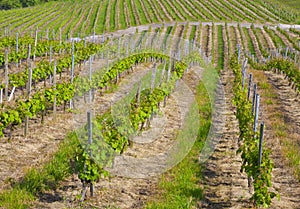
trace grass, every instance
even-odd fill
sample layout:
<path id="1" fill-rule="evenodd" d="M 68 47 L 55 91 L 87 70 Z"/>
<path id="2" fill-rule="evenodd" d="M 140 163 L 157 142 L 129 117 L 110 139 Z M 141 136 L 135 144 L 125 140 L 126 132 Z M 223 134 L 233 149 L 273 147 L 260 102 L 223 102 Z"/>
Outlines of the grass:
<path id="1" fill-rule="evenodd" d="M 198 131 L 198 136 L 189 154 L 177 165 L 162 176 L 159 185 L 159 194 L 145 206 L 147 209 L 187 208 L 195 208 L 197 204 L 203 197 L 203 190 L 200 185 L 200 180 L 202 177 L 202 169 L 198 161 L 199 154 L 203 146 L 211 124 L 211 102 L 214 102 L 210 99 L 214 90 L 215 78 L 204 73 L 203 77 L 204 83 L 202 81 L 197 88 L 197 93 L 196 98 L 199 110 L 200 118 L 200 123 Z"/>
<path id="2" fill-rule="evenodd" d="M 247 39 L 248 44 L 248 48 L 251 54 L 255 56 L 256 54 L 255 49 L 250 36 L 247 28 L 243 28 L 244 34 L 245 34 L 245 38 Z"/>
<path id="3" fill-rule="evenodd" d="M 298 11 L 300 10 L 300 1 L 298 0 L 288 0 L 284 1 L 284 3 L 283 5 L 283 1 L 279 0 L 269 0 L 269 1 L 278 3 L 284 7 L 288 7 L 290 9 Z M 299 14 L 297 19 L 296 22 L 298 24 L 300 24 L 300 14 Z"/>
<path id="4" fill-rule="evenodd" d="M 70 166 L 70 162 L 74 155 L 75 149 L 79 143 L 75 133 L 71 132 L 66 138 L 60 145 L 59 150 L 53 155 L 52 159 L 41 168 L 30 168 L 20 182 L 11 182 L 12 189 L 4 191 L 0 195 L 0 207 L 8 209 L 21 209 L 26 208 L 30 205 L 30 201 L 34 200 L 35 196 L 37 196 L 42 192 L 49 189 L 53 189 L 57 186 L 60 181 L 64 179 L 72 173 L 72 169 Z"/>
<path id="5" fill-rule="evenodd" d="M 29 203 L 34 199 L 33 195 L 31 195 L 28 191 L 17 188 L 13 188 L 13 189 L 7 192 L 0 194 L 0 204 L 1 208 L 12 209 L 25 209 L 29 207 Z"/>
<path id="6" fill-rule="evenodd" d="M 300 154 L 299 152 L 300 148 L 298 140 L 297 135 L 294 134 L 293 128 L 289 124 L 285 122 L 284 112 L 282 112 L 280 105 L 279 106 L 280 101 L 277 93 L 275 88 L 268 82 L 266 75 L 261 71 L 252 71 L 254 77 L 258 82 L 259 91 L 262 96 L 261 96 L 263 104 L 261 105 L 266 105 L 266 109 L 265 113 L 269 113 L 269 116 L 267 117 L 272 137 L 279 139 L 280 143 L 280 150 L 282 155 L 286 159 L 282 162 L 284 162 L 291 168 L 293 172 L 295 177 L 300 181 Z M 271 138 L 270 140 L 276 140 Z"/>

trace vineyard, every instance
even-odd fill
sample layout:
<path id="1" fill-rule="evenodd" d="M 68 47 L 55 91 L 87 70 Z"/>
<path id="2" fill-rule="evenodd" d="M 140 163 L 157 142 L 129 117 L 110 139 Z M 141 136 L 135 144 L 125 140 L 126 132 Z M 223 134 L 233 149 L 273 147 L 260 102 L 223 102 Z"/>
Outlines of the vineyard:
<path id="1" fill-rule="evenodd" d="M 300 47 L 300 15 L 297 4 L 290 8 L 276 1 L 256 0 L 252 1 L 218 0 L 163 1 L 159 0 L 90 0 L 76 1 L 51 1 L 37 6 L 0 12 L 0 208 L 262 208 L 300 208 L 300 202 Z"/>

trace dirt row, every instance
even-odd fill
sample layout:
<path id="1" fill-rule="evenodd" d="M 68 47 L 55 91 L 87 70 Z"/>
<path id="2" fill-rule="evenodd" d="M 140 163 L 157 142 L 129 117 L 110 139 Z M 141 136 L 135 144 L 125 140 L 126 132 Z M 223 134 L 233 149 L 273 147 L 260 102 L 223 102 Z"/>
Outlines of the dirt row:
<path id="1" fill-rule="evenodd" d="M 81 208 L 89 208 L 93 207 L 100 208 L 114 207 L 125 208 L 143 208 L 148 200 L 154 197 L 158 191 L 157 187 L 160 176 L 164 169 L 160 169 L 165 165 L 165 156 L 176 143 L 175 137 L 178 129 L 180 129 L 190 103 L 201 75 L 201 68 L 195 68 L 194 71 L 189 71 L 179 83 L 177 89 L 167 101 L 166 107 L 161 107 L 161 114 L 156 115 L 151 123 L 151 128 L 141 135 L 135 138 L 132 146 L 120 156 L 116 157 L 114 167 L 110 169 L 111 173 L 110 178 L 102 179 L 95 185 L 96 195 L 92 198 L 88 197 L 88 201 L 86 201 L 82 204 L 77 197 L 81 194 L 81 183 L 76 176 L 72 176 L 64 181 L 56 191 L 51 191 L 44 193 L 36 203 L 33 208 L 78 208 L 81 204 Z M 106 95 L 102 100 L 111 100 L 110 95 Z M 119 86 L 122 90 L 122 85 L 128 85 L 128 81 Z M 126 94 L 124 91 L 122 95 Z"/>
<path id="2" fill-rule="evenodd" d="M 300 187 L 299 178 L 295 177 L 293 167 L 291 167 L 291 163 L 287 158 L 289 150 L 293 145 L 293 149 L 297 149 L 299 154 L 300 145 L 300 96 L 289 86 L 289 82 L 284 77 L 284 75 L 278 74 L 271 72 L 254 72 L 256 78 L 259 77 L 259 83 L 267 82 L 272 85 L 271 90 L 274 95 L 271 103 L 269 99 L 264 98 L 264 92 L 262 95 L 261 116 L 261 120 L 264 120 L 266 128 L 265 140 L 267 145 L 272 151 L 271 158 L 274 163 L 274 168 L 272 172 L 272 178 L 273 190 L 277 192 L 280 196 L 280 200 L 274 198 L 271 208 L 300 208 Z M 266 91 L 262 89 L 261 91 Z"/>
<path id="3" fill-rule="evenodd" d="M 43 164 L 43 162 L 47 161 L 51 155 L 57 148 L 58 143 L 65 138 L 67 132 L 68 132 L 74 128 L 74 124 L 72 121 L 75 119 L 71 113 L 66 112 L 58 115 L 54 121 L 51 114 L 45 118 L 44 126 L 40 123 L 40 119 L 34 119 L 29 121 L 29 134 L 25 139 L 23 132 L 23 127 L 20 127 L 13 131 L 13 135 L 9 143 L 4 139 L 0 141 L 0 188 L 2 189 L 7 186 L 12 182 L 16 181 L 23 176 L 24 172 L 31 167 L 37 167 Z M 145 66 L 140 66 L 134 70 L 134 73 L 130 74 L 129 79 L 138 79 L 144 76 L 148 72 L 145 68 Z M 110 108 L 111 103 L 104 103 L 106 106 L 102 108 L 103 112 Z M 132 87 L 132 85 L 128 85 L 128 80 L 126 85 L 123 86 L 123 90 Z M 122 88 L 117 90 L 122 93 Z M 146 68 L 146 69 L 150 70 L 150 68 Z"/>
<path id="4" fill-rule="evenodd" d="M 238 141 L 239 133 L 238 122 L 234 115 L 235 109 L 232 105 L 232 86 L 228 84 L 233 82 L 233 74 L 228 70 L 224 70 L 216 91 L 216 99 L 212 123 L 215 134 L 212 136 L 210 145 L 212 152 L 207 157 L 209 158 L 203 163 L 204 169 L 203 173 L 204 177 L 202 182 L 204 190 L 204 197 L 203 201 L 199 203 L 199 208 L 208 208 L 212 209 L 227 208 L 247 208 L 251 207 L 249 200 L 251 194 L 249 193 L 247 176 L 243 173 L 240 172 L 241 162 L 240 156 L 236 154 L 238 147 Z M 202 157 L 205 157 L 200 155 L 200 162 Z"/>

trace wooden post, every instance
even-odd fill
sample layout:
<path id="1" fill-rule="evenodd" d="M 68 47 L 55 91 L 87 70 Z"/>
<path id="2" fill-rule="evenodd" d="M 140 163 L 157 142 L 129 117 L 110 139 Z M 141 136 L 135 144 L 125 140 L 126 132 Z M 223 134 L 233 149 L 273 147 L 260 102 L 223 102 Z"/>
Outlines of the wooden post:
<path id="1" fill-rule="evenodd" d="M 8 87 L 9 83 L 8 70 L 8 52 L 9 51 L 5 50 L 5 98 L 7 102 L 8 98 Z"/>
<path id="2" fill-rule="evenodd" d="M 262 151 L 263 143 L 264 127 L 264 122 L 262 122 L 260 126 L 260 135 L 259 146 L 259 150 L 258 165 L 260 166 L 262 162 Z"/>

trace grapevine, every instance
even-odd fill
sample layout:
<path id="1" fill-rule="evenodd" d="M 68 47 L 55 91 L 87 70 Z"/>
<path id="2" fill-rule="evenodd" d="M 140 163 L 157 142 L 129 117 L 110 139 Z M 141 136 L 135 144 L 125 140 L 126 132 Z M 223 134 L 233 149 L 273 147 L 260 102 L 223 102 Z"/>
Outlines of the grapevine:
<path id="1" fill-rule="evenodd" d="M 269 159 L 270 149 L 265 149 L 262 156 L 262 163 L 260 166 L 258 163 L 258 154 L 259 134 L 253 132 L 253 125 L 254 119 L 252 115 L 251 108 L 251 103 L 247 98 L 247 94 L 246 90 L 242 88 L 242 76 L 241 67 L 238 63 L 237 58 L 237 54 L 231 58 L 230 63 L 230 67 L 233 71 L 235 76 L 233 91 L 234 91 L 234 105 L 237 107 L 236 116 L 239 122 L 240 136 L 239 140 L 241 143 L 237 153 L 241 153 L 242 163 L 241 172 L 246 171 L 248 178 L 253 178 L 254 192 L 253 196 L 251 198 L 257 206 L 269 207 L 273 198 L 276 196 L 276 193 L 268 191 L 271 186 L 271 174 L 273 167 L 273 162 Z"/>

